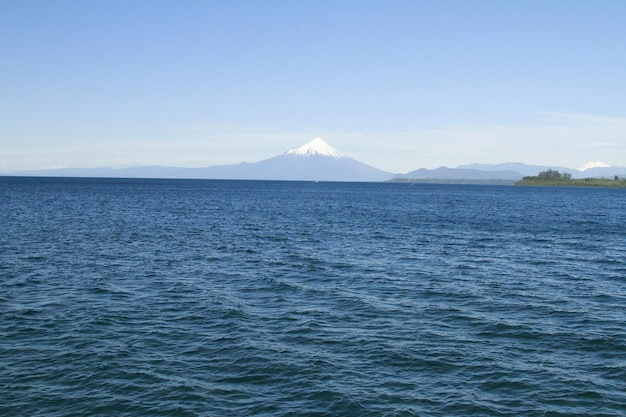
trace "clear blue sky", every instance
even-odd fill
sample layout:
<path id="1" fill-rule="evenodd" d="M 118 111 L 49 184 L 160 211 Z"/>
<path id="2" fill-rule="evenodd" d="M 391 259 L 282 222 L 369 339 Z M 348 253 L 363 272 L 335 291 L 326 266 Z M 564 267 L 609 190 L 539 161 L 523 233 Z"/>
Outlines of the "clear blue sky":
<path id="1" fill-rule="evenodd" d="M 204 166 L 265 159 L 320 137 L 342 152 L 371 165 L 394 172 L 478 162 L 493 163 L 513 161 L 575 167 L 594 159 L 614 165 L 626 165 L 626 0 L 570 1 L 339 1 L 114 1 L 1 1 L 0 26 L 0 171 L 36 168 L 148 165 Z"/>

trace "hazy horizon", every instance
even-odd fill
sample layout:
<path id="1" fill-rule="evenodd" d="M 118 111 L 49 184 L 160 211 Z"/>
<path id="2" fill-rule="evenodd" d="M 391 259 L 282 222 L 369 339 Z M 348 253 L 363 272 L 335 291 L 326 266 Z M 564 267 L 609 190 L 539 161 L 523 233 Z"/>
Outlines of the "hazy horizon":
<path id="1" fill-rule="evenodd" d="M 216 168 L 250 164 L 262 163 L 281 155 L 298 155 L 300 149 L 311 146 L 312 143 L 321 139 L 324 144 L 330 147 L 330 152 L 335 152 L 342 157 L 347 157 L 354 160 L 351 155 L 342 153 L 328 144 L 320 138 L 315 138 L 314 140 L 298 148 L 290 149 L 276 155 L 256 161 L 241 161 L 231 164 L 223 164 L 194 167 L 188 167 L 169 165 L 139 165 L 113 166 L 105 166 L 87 167 L 83 166 L 69 167 L 53 167 L 38 169 L 28 169 L 9 171 L 0 171 L 0 174 L 17 175 L 21 173 L 33 173 L 63 170 L 72 171 L 78 171 L 119 170 L 161 168 L 165 170 L 170 169 Z M 421 166 L 415 167 L 407 171 L 397 172 L 380 169 L 392 175 L 402 175 L 414 171 L 425 169 L 435 170 L 441 168 L 463 169 L 492 170 L 487 167 L 495 168 L 496 166 L 522 164 L 528 167 L 539 166 L 546 169 L 565 169 L 583 172 L 588 169 L 601 168 L 626 168 L 623 166 L 615 166 L 607 164 L 602 161 L 590 161 L 583 165 L 578 167 L 566 166 L 561 166 L 553 164 L 542 165 L 532 164 L 527 164 L 522 161 L 505 161 L 496 163 L 486 163 L 474 162 L 452 166 L 443 165 L 433 168 L 426 168 Z M 336 156 L 331 154 L 325 154 L 321 151 L 323 156 Z M 380 168 L 369 164 L 372 168 L 381 169 Z M 506 170 L 516 170 L 511 167 Z M 307 155 L 300 153 L 300 156 L 307 156 Z M 167 175 L 167 170 L 162 172 Z"/>
<path id="2" fill-rule="evenodd" d="M 83 168 L 159 165 L 164 166 L 199 167 L 261 161 L 320 137 L 346 155 L 382 170 L 403 173 L 420 168 L 455 167 L 464 164 L 518 162 L 576 168 L 596 160 L 614 166 L 626 166 L 626 114 L 624 110 L 626 57 L 621 51 L 626 40 L 626 3 L 620 1 L 440 2 L 393 1 L 381 3 L 348 2 L 192 2 L 115 1 L 104 3 L 23 1 L 6 4 L 0 17 L 0 49 L 5 60 L 0 71 L 2 94 L 0 118 L 0 168 L 3 172 L 64 167 Z"/>

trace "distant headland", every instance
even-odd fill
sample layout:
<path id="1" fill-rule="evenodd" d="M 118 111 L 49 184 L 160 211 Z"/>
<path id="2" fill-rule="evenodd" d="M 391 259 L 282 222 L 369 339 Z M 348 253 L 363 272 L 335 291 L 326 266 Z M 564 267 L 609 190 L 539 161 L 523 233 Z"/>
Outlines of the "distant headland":
<path id="1" fill-rule="evenodd" d="M 626 188 L 626 179 L 620 179 L 616 174 L 612 179 L 600 178 L 594 178 L 572 179 L 571 174 L 567 173 L 562 173 L 556 170 L 549 169 L 549 170 L 540 172 L 537 176 L 526 176 L 521 180 L 515 183 L 515 185 L 530 186 L 564 186 L 587 187 L 599 187 L 622 188 Z"/>

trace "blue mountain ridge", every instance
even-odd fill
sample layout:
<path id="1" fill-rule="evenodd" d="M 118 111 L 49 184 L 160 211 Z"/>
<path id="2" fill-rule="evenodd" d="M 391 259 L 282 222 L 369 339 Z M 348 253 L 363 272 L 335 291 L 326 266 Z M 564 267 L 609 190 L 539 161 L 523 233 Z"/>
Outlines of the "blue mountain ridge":
<path id="1" fill-rule="evenodd" d="M 476 164 L 462 165 L 456 168 L 441 167 L 434 169 L 421 168 L 404 174 L 396 174 L 375 168 L 340 153 L 318 138 L 304 146 L 270 158 L 256 162 L 243 162 L 238 164 L 210 166 L 199 168 L 152 166 L 144 166 L 124 168 L 68 168 L 21 171 L 6 173 L 10 175 L 37 176 L 82 177 L 138 178 L 234 179 L 269 180 L 331 181 L 362 182 L 440 180 L 451 182 L 457 180 L 490 181 L 494 180 L 514 182 L 525 176 L 532 176 L 548 169 L 553 169 L 571 174 L 573 178 L 605 177 L 610 178 L 616 175 L 626 178 L 626 167 L 596 167 L 581 171 L 569 168 L 532 165 L 516 162 L 497 164 Z"/>

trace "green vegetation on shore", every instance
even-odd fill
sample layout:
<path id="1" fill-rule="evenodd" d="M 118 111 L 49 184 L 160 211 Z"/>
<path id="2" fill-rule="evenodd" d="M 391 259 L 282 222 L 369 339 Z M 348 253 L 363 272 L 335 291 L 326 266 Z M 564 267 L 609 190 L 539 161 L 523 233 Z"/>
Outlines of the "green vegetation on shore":
<path id="1" fill-rule="evenodd" d="M 561 173 L 558 171 L 549 169 L 549 170 L 540 172 L 537 176 L 527 176 L 515 183 L 515 185 L 538 186 L 570 186 L 593 187 L 626 188 L 626 180 L 616 176 L 612 179 L 596 178 L 572 179 L 570 174 L 566 173 Z"/>

